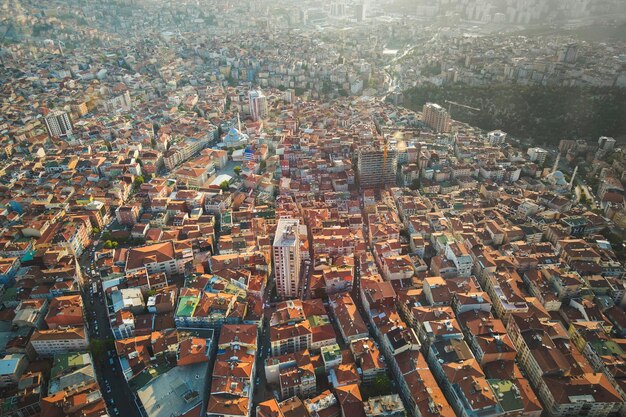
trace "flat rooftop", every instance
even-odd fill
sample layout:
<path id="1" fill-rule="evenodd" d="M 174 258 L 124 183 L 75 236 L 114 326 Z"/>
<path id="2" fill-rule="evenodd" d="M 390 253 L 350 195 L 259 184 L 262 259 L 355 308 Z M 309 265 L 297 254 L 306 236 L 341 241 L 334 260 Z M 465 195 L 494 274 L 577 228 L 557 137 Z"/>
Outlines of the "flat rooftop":
<path id="1" fill-rule="evenodd" d="M 182 367 L 178 366 L 159 376 L 148 383 L 136 392 L 142 402 L 147 415 L 150 417 L 168 417 L 172 416 L 183 415 L 187 412 L 203 402 L 204 394 L 207 390 L 205 384 L 208 367 L 208 362 L 197 364 Z"/>

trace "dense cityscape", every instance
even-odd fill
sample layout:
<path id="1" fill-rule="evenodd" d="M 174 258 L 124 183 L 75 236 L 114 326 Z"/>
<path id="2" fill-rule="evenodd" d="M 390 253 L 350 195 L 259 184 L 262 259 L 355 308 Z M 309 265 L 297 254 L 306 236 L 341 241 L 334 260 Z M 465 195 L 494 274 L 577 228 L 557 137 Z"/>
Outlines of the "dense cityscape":
<path id="1" fill-rule="evenodd" d="M 241 0 L 1 0 L 0 13 L 0 417 L 507 417 L 626 416 L 626 147 L 626 4 L 620 0 Z M 539 102 L 532 92 L 514 110 L 472 94 L 470 89 L 547 89 L 562 101 Z M 534 129 L 551 132 L 540 137 L 524 125 L 498 124 L 507 117 L 523 119 L 522 108 L 539 107 L 549 121 L 533 116 Z M 582 110 L 566 98 L 593 94 L 598 102 Z M 552 131 L 567 132 L 577 118 L 576 134 L 553 135 Z"/>

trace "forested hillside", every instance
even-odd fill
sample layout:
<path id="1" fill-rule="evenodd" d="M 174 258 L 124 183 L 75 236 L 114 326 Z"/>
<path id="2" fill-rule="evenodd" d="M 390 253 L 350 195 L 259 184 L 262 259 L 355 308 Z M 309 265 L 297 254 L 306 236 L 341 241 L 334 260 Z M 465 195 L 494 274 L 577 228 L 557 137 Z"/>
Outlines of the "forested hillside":
<path id="1" fill-rule="evenodd" d="M 441 87 L 430 86 L 413 88 L 404 92 L 404 103 L 406 107 L 419 110 L 425 102 L 434 102 L 447 106 L 445 101 L 449 100 L 480 108 L 480 113 L 452 106 L 452 117 L 487 130 L 502 129 L 516 137 L 533 139 L 537 143 L 546 143 L 557 144 L 562 139 L 595 139 L 603 135 L 619 138 L 626 136 L 626 89 L 608 88 L 554 87 L 512 85 L 508 84 L 473 87 L 460 85 Z"/>

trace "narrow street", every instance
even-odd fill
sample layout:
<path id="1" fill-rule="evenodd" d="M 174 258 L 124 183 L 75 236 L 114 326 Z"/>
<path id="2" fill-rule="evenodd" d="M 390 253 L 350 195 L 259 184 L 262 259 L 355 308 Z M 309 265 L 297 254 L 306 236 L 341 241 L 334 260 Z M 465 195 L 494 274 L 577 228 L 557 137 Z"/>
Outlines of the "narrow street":
<path id="1" fill-rule="evenodd" d="M 105 352 L 102 356 L 93 358 L 99 385 L 108 409 L 111 416 L 138 417 L 142 416 L 132 393 L 124 377 L 120 372 L 120 365 L 113 348 L 113 367 L 109 363 L 110 356 Z M 100 279 L 99 273 L 95 277 L 88 273 L 92 268 L 93 257 L 89 246 L 78 260 L 84 279 L 82 291 L 85 319 L 89 334 L 90 340 L 112 341 L 113 337 L 110 325 Z M 92 296 L 89 291 L 95 281 L 97 285 L 98 292 Z"/>
<path id="2" fill-rule="evenodd" d="M 268 356 L 268 352 L 270 348 L 269 331 L 269 321 L 271 314 L 271 307 L 267 304 L 264 304 L 263 322 L 260 330 L 258 334 L 257 345 L 256 372 L 254 384 L 255 384 L 255 390 L 253 396 L 253 409 L 261 402 L 268 400 L 273 396 L 272 391 L 266 379 L 264 367 L 265 361 Z M 268 282 L 264 292 L 263 300 L 268 303 L 270 298 L 273 282 Z"/>

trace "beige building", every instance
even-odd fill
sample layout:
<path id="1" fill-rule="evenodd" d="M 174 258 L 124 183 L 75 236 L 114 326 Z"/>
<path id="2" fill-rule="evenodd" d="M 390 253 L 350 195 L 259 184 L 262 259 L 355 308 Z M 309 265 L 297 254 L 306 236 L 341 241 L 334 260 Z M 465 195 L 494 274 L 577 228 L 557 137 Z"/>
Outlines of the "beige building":
<path id="1" fill-rule="evenodd" d="M 273 244 L 273 257 L 277 292 L 279 297 L 284 298 L 294 298 L 298 297 L 300 289 L 300 242 L 298 230 L 299 226 L 299 220 L 285 218 L 279 220 Z"/>
<path id="2" fill-rule="evenodd" d="M 439 105 L 434 103 L 426 103 L 423 107 L 422 121 L 429 127 L 437 133 L 446 133 L 450 132 L 451 119 L 446 109 Z"/>
<path id="3" fill-rule="evenodd" d="M 191 262 L 193 254 L 189 250 L 180 254 L 176 253 L 172 240 L 165 242 L 133 248 L 128 251 L 128 255 L 126 261 L 126 273 L 131 274 L 145 270 L 148 274 L 165 273 L 168 277 L 173 275 L 185 273 L 184 272 L 186 262 Z"/>
<path id="4" fill-rule="evenodd" d="M 60 330 L 39 330 L 34 332 L 30 339 L 30 343 L 36 352 L 41 357 L 48 357 L 57 354 L 78 351 L 88 350 L 89 342 L 85 329 L 81 328 L 71 328 Z"/>
<path id="5" fill-rule="evenodd" d="M 545 408 L 546 414 L 551 417 L 560 417 L 581 415 L 597 417 L 604 417 L 618 412 L 622 404 L 621 397 L 603 373 L 589 372 L 590 366 L 582 356 L 575 354 L 574 344 L 567 337 L 565 329 L 559 328 L 560 324 L 548 321 L 542 322 L 532 317 L 514 315 L 507 326 L 507 330 L 518 351 L 517 359 L 520 364 Z"/>

